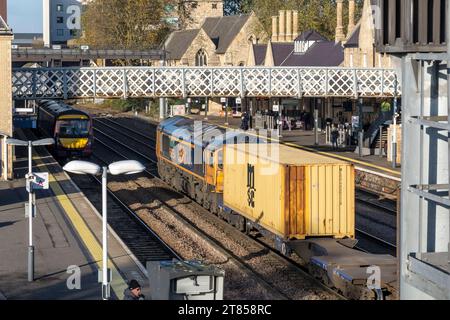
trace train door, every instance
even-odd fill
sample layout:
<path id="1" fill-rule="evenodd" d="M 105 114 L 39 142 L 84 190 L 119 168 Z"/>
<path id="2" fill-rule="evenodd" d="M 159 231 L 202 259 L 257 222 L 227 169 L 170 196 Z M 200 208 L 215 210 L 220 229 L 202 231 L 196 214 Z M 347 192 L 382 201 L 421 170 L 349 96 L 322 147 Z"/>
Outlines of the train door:
<path id="1" fill-rule="evenodd" d="M 216 192 L 223 192 L 223 181 L 224 177 L 223 170 L 223 149 L 219 149 L 216 153 L 216 162 L 215 160 L 216 166 Z"/>
<path id="2" fill-rule="evenodd" d="M 205 176 L 206 182 L 210 185 L 215 185 L 216 175 L 215 164 L 215 160 L 214 162 L 215 155 L 214 151 L 208 150 L 206 148 L 205 153 Z"/>

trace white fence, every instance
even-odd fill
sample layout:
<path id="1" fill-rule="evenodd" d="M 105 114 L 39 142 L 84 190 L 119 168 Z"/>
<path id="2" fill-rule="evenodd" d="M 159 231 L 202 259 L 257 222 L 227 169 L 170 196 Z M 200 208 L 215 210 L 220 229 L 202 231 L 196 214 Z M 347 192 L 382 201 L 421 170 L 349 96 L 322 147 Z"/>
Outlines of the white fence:
<path id="1" fill-rule="evenodd" d="M 396 78 L 394 69 L 351 69 L 347 68 L 245 67 L 121 67 L 99 68 L 13 68 L 12 83 L 13 97 L 16 101 L 22 99 L 69 98 L 171 97 L 336 97 L 389 97 L 394 95 Z"/>

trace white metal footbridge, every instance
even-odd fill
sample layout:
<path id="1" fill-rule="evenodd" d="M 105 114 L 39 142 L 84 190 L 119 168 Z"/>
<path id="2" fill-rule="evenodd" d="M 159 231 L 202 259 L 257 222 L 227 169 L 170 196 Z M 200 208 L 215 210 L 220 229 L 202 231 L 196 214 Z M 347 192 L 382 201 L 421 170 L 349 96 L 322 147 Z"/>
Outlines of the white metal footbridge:
<path id="1" fill-rule="evenodd" d="M 347 68 L 299 67 L 112 67 L 102 68 L 80 67 L 78 68 L 14 68 L 12 75 L 13 100 L 100 98 L 157 97 L 321 97 L 347 97 L 351 98 L 368 97 L 393 97 L 397 80 L 395 70 L 370 68 L 360 69 Z"/>

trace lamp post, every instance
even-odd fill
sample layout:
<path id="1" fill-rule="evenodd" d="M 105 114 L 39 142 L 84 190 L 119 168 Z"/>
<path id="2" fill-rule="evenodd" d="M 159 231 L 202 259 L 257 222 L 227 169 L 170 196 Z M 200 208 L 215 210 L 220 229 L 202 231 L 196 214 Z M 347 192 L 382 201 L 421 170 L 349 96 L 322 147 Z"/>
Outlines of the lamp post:
<path id="1" fill-rule="evenodd" d="M 76 160 L 68 163 L 63 167 L 63 170 L 75 174 L 82 174 L 97 175 L 102 174 L 102 296 L 103 300 L 108 300 L 110 297 L 110 285 L 111 279 L 108 279 L 108 271 L 107 262 L 108 256 L 107 249 L 108 251 L 107 230 L 107 174 L 109 173 L 113 175 L 123 175 L 121 174 L 129 175 L 139 173 L 145 171 L 145 166 L 139 162 L 134 160 L 126 160 L 113 163 L 108 166 L 101 167 L 97 164 L 85 161 Z"/>
<path id="2" fill-rule="evenodd" d="M 394 93 L 393 114 L 393 125 L 392 146 L 392 168 L 396 169 L 397 165 L 397 119 L 398 113 L 397 115 L 398 109 L 398 102 L 397 98 L 398 82 L 397 75 L 395 75 L 395 84 Z"/>
<path id="3" fill-rule="evenodd" d="M 6 145 L 15 146 L 19 146 L 28 147 L 28 172 L 26 176 L 26 187 L 29 194 L 28 216 L 29 220 L 29 233 L 28 256 L 28 281 L 30 282 L 34 281 L 34 256 L 33 233 L 33 223 L 32 225 L 33 214 L 35 211 L 33 197 L 34 199 L 34 193 L 33 186 L 34 176 L 32 170 L 32 146 L 40 146 L 53 145 L 55 142 L 53 138 L 49 138 L 35 141 L 26 141 L 15 139 L 6 139 Z"/>

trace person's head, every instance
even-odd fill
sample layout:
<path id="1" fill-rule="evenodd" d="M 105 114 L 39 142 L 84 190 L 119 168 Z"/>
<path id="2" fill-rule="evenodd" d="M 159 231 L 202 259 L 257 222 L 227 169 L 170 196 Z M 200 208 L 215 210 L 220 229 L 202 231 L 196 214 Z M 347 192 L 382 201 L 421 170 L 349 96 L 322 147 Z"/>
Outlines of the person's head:
<path id="1" fill-rule="evenodd" d="M 128 287 L 131 292 L 135 297 L 139 297 L 141 294 L 141 287 L 139 283 L 135 280 L 134 279 L 129 282 L 129 286 Z"/>

